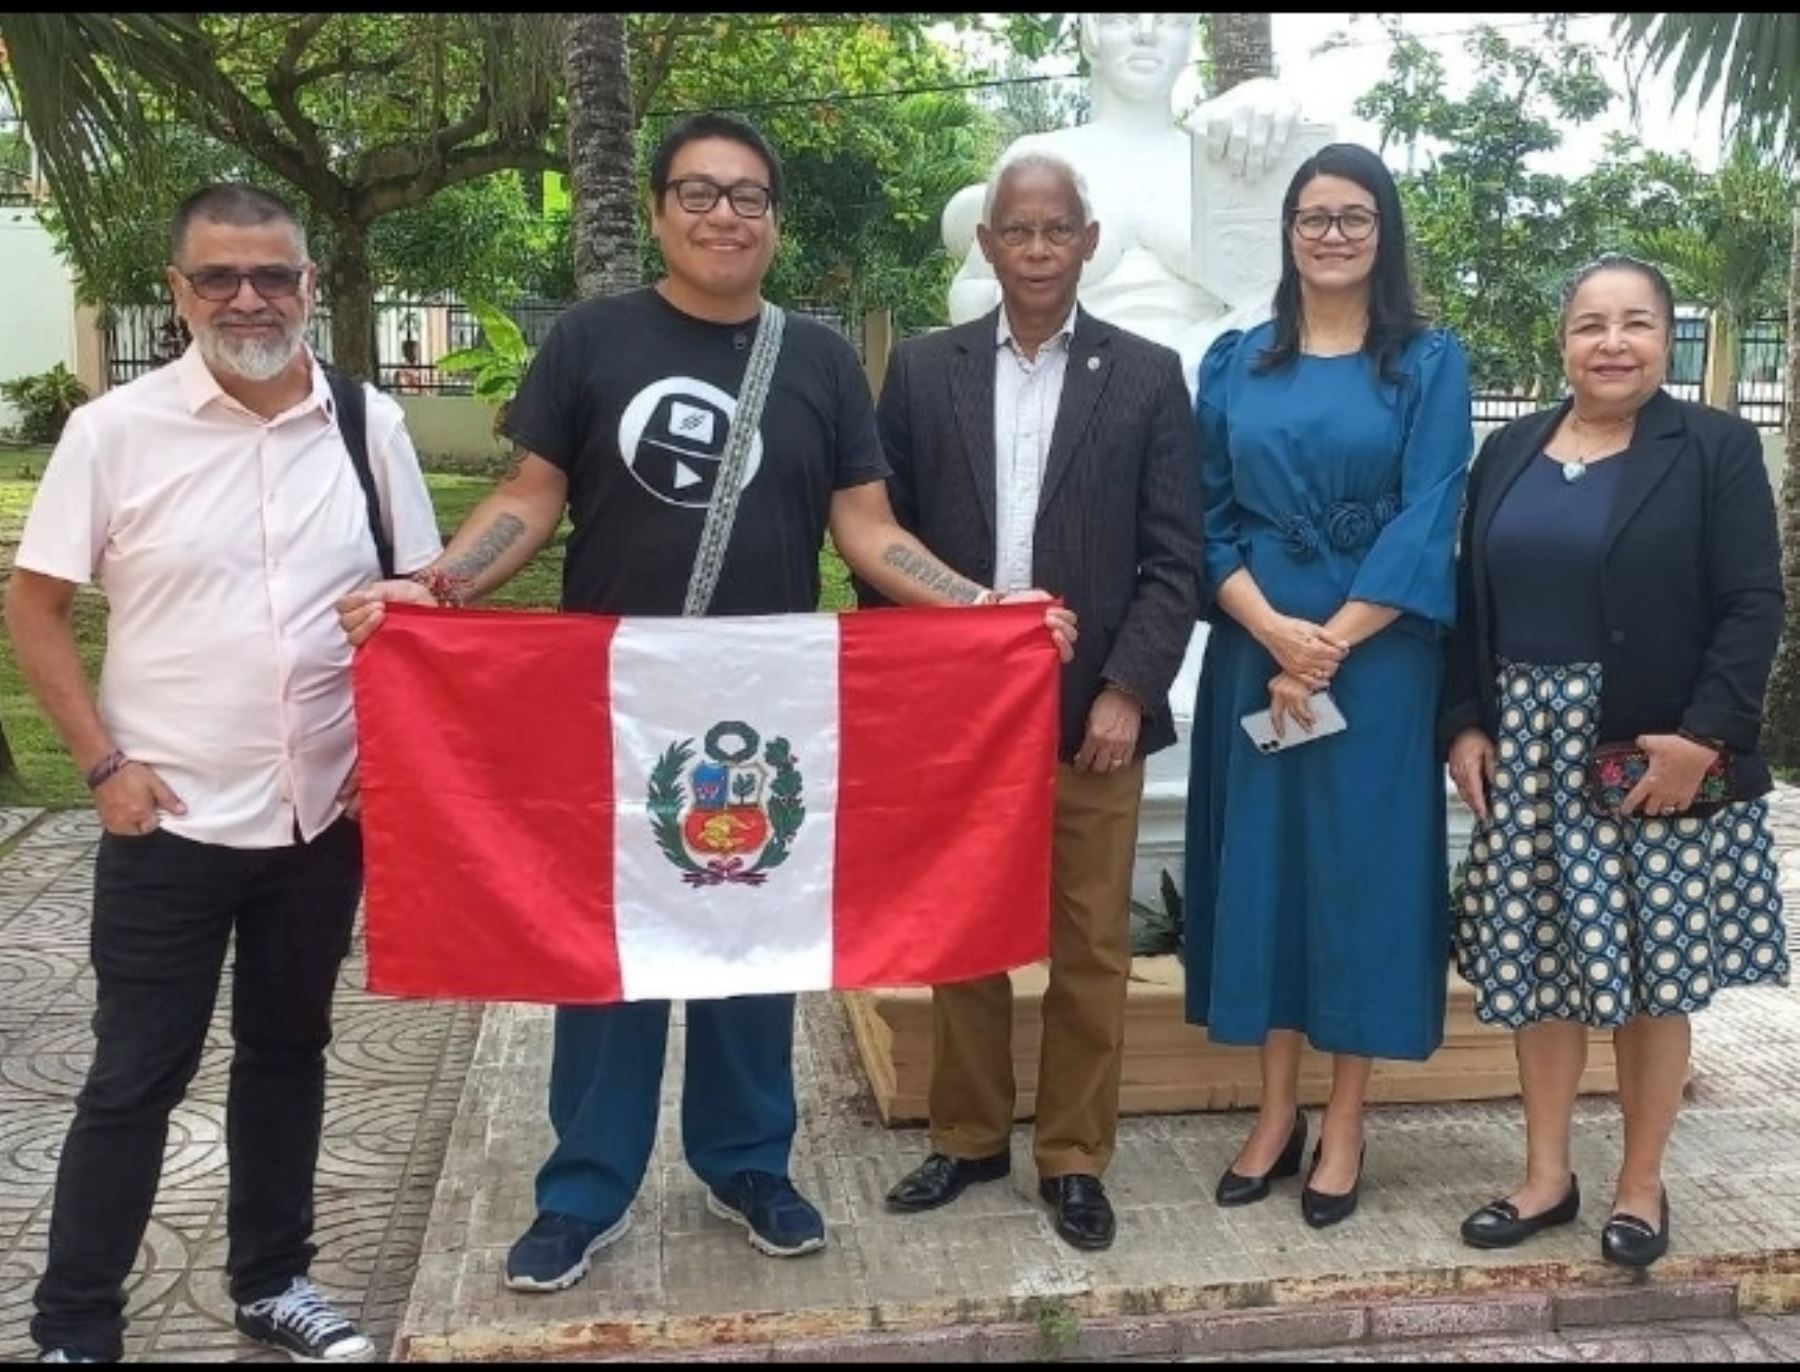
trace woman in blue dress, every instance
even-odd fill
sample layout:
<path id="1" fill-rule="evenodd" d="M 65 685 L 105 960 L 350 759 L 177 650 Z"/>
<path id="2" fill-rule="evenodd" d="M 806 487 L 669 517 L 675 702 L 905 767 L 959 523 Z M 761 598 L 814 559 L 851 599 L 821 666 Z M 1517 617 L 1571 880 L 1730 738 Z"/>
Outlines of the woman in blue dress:
<path id="1" fill-rule="evenodd" d="M 1362 1171 L 1364 1097 L 1374 1058 L 1426 1059 L 1441 1043 L 1449 952 L 1444 782 L 1434 731 L 1442 677 L 1441 637 L 1454 616 L 1454 539 L 1473 433 L 1466 357 L 1452 334 L 1428 326 L 1415 307 L 1401 207 L 1391 175 L 1371 151 L 1336 143 L 1302 164 L 1285 193 L 1281 274 L 1272 322 L 1218 339 L 1202 362 L 1197 403 L 1206 537 L 1205 582 L 1213 609 L 1194 722 L 1187 837 L 1187 1015 L 1216 1041 L 1261 1047 L 1262 1100 L 1257 1124 L 1215 1193 L 1221 1206 L 1263 1200 L 1273 1179 L 1299 1173 L 1307 1127 L 1296 1102 L 1302 1044 L 1335 1054 L 1332 1091 L 1301 1198 L 1305 1221 L 1320 1229 L 1354 1212 Z M 1240 721 L 1266 709 L 1286 739 L 1313 727 L 1312 694 L 1327 688 L 1348 728 L 1271 753 L 1260 751 Z"/>

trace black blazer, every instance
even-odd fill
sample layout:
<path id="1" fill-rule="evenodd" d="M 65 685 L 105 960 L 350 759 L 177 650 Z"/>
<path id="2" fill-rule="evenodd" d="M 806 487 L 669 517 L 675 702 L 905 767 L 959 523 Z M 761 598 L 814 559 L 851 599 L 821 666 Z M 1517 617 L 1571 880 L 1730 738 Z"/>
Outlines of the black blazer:
<path id="1" fill-rule="evenodd" d="M 1075 658 L 1062 671 L 1061 754 L 1066 762 L 1081 747 L 1092 702 L 1107 681 L 1124 688 L 1147 707 L 1139 739 L 1139 754 L 1156 751 L 1176 740 L 1167 695 L 1197 619 L 1200 553 L 1197 435 L 1177 354 L 1079 310 L 1042 486 L 1033 544 L 1033 583 L 1065 600 L 1079 618 Z M 988 585 L 995 570 L 997 310 L 965 325 L 903 341 L 892 357 L 876 413 L 892 476 L 887 484 L 896 516 L 937 557 L 963 575 Z M 886 603 L 859 582 L 862 603 Z"/>
<path id="2" fill-rule="evenodd" d="M 1657 392 L 1641 410 L 1608 530 L 1601 586 L 1606 629 L 1599 725 L 1601 743 L 1681 730 L 1724 742 L 1734 757 L 1736 799 L 1765 794 L 1772 782 L 1759 748 L 1763 697 L 1784 619 L 1777 517 L 1757 432 L 1743 419 Z M 1476 458 L 1468 483 L 1459 559 L 1457 624 L 1448 644 L 1447 705 L 1439 720 L 1444 747 L 1463 729 L 1478 724 L 1494 737 L 1499 723 L 1486 536 L 1503 498 L 1530 461 L 1538 458 L 1570 403 L 1514 421 L 1490 435 Z"/>

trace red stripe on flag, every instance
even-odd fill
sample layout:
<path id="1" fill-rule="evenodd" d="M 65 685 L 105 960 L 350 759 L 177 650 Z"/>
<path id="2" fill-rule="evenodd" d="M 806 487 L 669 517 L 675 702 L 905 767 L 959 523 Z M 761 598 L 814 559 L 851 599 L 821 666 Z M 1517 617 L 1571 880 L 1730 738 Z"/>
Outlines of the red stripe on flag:
<path id="1" fill-rule="evenodd" d="M 367 945 L 370 989 L 392 995 L 580 1004 L 620 1000 L 622 988 L 614 924 L 612 753 L 609 677 L 610 643 L 618 621 L 610 617 L 389 606 L 385 624 L 357 654 L 354 669 L 367 878 Z"/>
<path id="2" fill-rule="evenodd" d="M 967 980 L 1048 957 L 1052 836 L 1060 671 L 1039 604 L 990 608 L 859 612 L 841 617 L 839 805 L 835 875 L 834 985 L 839 988 L 930 984 Z"/>

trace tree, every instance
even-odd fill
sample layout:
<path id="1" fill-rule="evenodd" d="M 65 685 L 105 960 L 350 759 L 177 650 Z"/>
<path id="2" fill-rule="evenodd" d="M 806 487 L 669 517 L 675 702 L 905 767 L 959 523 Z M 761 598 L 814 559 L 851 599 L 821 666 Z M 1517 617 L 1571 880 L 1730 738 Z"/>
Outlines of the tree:
<path id="1" fill-rule="evenodd" d="M 1356 113 L 1379 124 L 1383 153 L 1393 144 L 1406 148 L 1409 171 L 1399 177 L 1423 291 L 1439 318 L 1455 329 L 1468 349 L 1477 390 L 1525 389 L 1548 394 L 1561 389 L 1561 364 L 1554 334 L 1555 287 L 1569 267 L 1622 237 L 1621 204 L 1594 198 L 1570 179 L 1533 170 L 1528 159 L 1561 146 L 1563 126 L 1591 120 L 1615 98 L 1600 72 L 1595 49 L 1568 39 L 1565 19 L 1551 17 L 1539 42 L 1518 43 L 1483 25 L 1466 42 L 1481 74 L 1467 95 L 1456 99 L 1445 88 L 1445 68 L 1436 54 L 1396 25 L 1390 28 L 1393 44 L 1387 76 L 1355 103 Z M 1615 202 L 1632 200 L 1619 183 L 1629 172 L 1614 165 L 1610 190 Z"/>
<path id="2" fill-rule="evenodd" d="M 615 293 L 636 286 L 641 279 L 637 220 L 636 113 L 633 102 L 625 15 L 617 13 L 576 13 L 568 16 L 564 68 L 568 94 L 569 154 L 573 199 L 575 279 L 580 296 Z"/>
<path id="3" fill-rule="evenodd" d="M 162 149 L 162 131 L 182 122 L 295 189 L 327 234 L 316 248 L 331 312 L 333 355 L 339 366 L 361 376 L 373 375 L 372 229 L 383 218 L 424 204 L 443 190 L 506 170 L 541 171 L 562 163 L 552 146 L 557 17 L 514 14 L 35 14 L 0 16 L 18 107 L 40 152 L 72 254 L 79 263 L 99 254 L 116 204 Z"/>
<path id="4" fill-rule="evenodd" d="M 1789 221 L 1793 195 L 1788 177 L 1761 157 L 1748 137 L 1738 137 L 1718 175 L 1699 186 L 1687 222 L 1636 234 L 1637 250 L 1666 270 L 1681 297 L 1712 307 L 1717 380 L 1711 402 L 1734 411 L 1742 336 L 1748 323 L 1780 308 L 1782 279 L 1792 237 Z"/>
<path id="5" fill-rule="evenodd" d="M 1212 71 L 1211 93 L 1216 96 L 1249 79 L 1272 76 L 1274 72 L 1271 20 L 1270 13 L 1250 14 L 1213 13 L 1210 17 L 1208 33 Z"/>
<path id="6" fill-rule="evenodd" d="M 1721 95 L 1727 116 L 1738 120 L 1760 147 L 1774 150 L 1791 171 L 1796 135 L 1800 135 L 1800 19 L 1790 13 L 1680 14 L 1621 14 L 1614 31 L 1656 71 L 1673 59 L 1677 102 L 1697 90 L 1702 103 L 1716 91 Z M 1783 478 L 1781 497 L 1783 521 L 1783 572 L 1787 617 L 1765 707 L 1765 745 L 1772 760 L 1783 767 L 1800 766 L 1800 480 Z M 1785 474 L 1800 472 L 1800 201 L 1792 207 L 1785 400 Z"/>

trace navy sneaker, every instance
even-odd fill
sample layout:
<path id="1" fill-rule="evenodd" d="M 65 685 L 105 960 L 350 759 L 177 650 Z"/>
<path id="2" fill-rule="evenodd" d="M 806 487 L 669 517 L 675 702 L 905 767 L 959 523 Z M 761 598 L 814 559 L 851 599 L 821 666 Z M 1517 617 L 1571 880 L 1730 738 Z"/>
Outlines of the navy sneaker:
<path id="1" fill-rule="evenodd" d="M 539 1213 L 529 1230 L 512 1247 L 506 1260 L 505 1285 L 514 1290 L 533 1292 L 553 1292 L 569 1288 L 587 1274 L 594 1254 L 622 1237 L 630 1227 L 630 1211 L 609 1226 L 558 1213 Z"/>
<path id="2" fill-rule="evenodd" d="M 708 1208 L 715 1214 L 745 1226 L 751 1246 L 772 1257 L 793 1257 L 819 1250 L 826 1244 L 824 1224 L 818 1210 L 797 1191 L 789 1178 L 762 1172 L 742 1171 L 732 1175 L 722 1187 L 709 1191 Z"/>

